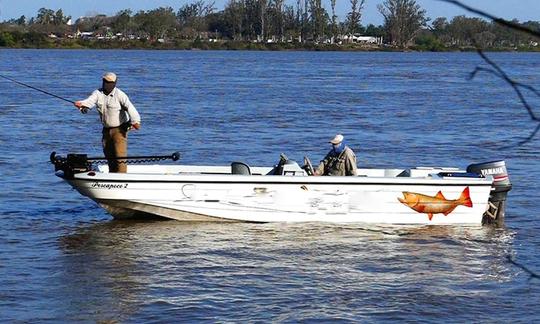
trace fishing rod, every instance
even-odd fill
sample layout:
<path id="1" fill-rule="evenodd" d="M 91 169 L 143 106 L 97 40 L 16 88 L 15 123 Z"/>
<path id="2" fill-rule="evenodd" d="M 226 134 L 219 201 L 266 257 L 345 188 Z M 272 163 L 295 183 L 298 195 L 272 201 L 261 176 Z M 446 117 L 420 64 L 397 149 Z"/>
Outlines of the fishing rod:
<path id="1" fill-rule="evenodd" d="M 75 104 L 75 102 L 73 101 L 62 97 L 51 93 L 41 89 L 35 87 L 24 83 L 13 79 L 6 76 L 0 74 L 0 77 L 10 81 L 29 88 L 43 93 L 48 95 L 62 100 L 70 103 Z"/>

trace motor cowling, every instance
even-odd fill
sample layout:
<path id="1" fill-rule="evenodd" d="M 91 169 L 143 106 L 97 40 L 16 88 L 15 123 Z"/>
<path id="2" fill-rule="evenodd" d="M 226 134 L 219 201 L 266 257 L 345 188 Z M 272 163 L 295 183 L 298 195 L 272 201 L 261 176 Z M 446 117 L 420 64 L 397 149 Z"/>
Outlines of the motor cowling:
<path id="1" fill-rule="evenodd" d="M 476 173 L 485 176 L 492 176 L 493 178 L 492 188 L 490 194 L 488 210 L 484 214 L 483 224 L 489 224 L 494 223 L 500 225 L 504 224 L 506 201 L 507 195 L 512 187 L 507 170 L 506 165 L 504 161 L 492 161 L 478 164 L 472 164 L 467 167 L 467 172 Z"/>
<path id="2" fill-rule="evenodd" d="M 56 152 L 52 152 L 50 156 L 50 160 L 55 166 L 55 171 L 63 171 L 64 173 L 63 177 L 70 179 L 77 173 L 89 171 L 91 168 L 86 154 L 68 154 L 67 157 L 64 157 L 56 155 Z"/>

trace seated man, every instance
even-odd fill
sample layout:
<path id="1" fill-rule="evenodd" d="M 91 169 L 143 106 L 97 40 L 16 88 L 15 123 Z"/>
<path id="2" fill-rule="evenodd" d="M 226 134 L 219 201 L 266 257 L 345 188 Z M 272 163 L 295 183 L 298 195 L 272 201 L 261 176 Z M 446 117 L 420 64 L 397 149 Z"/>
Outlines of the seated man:
<path id="1" fill-rule="evenodd" d="M 355 153 L 343 142 L 344 136 L 338 133 L 330 142 L 332 145 L 332 149 L 321 162 L 315 171 L 315 175 L 342 176 L 356 176 L 356 172 L 357 170 Z"/>

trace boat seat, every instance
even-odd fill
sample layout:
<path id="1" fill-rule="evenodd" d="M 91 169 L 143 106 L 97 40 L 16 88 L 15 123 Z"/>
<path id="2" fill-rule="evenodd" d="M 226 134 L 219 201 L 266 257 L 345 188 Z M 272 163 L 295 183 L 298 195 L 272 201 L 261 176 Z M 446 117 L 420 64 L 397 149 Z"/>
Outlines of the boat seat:
<path id="1" fill-rule="evenodd" d="M 411 177 L 411 174 L 409 170 L 403 170 L 402 172 L 395 176 L 398 177 Z"/>
<path id="2" fill-rule="evenodd" d="M 241 162 L 232 162 L 231 165 L 231 173 L 234 174 L 247 175 L 251 175 L 251 171 L 249 166 L 245 163 Z"/>

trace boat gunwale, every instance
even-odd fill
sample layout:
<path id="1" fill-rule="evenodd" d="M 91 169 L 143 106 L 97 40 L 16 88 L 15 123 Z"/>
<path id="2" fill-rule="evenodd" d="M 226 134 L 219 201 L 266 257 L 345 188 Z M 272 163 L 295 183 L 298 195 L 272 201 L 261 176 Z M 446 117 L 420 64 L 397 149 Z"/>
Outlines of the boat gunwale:
<path id="1" fill-rule="evenodd" d="M 443 178 L 409 177 L 381 177 L 367 176 L 345 177 L 330 177 L 326 176 L 322 177 L 265 175 L 244 175 L 220 174 L 219 178 L 230 177 L 230 179 L 218 179 L 208 180 L 202 178 L 216 177 L 216 174 L 136 174 L 132 173 L 120 174 L 114 174 L 114 178 L 105 178 L 104 175 L 111 175 L 107 173 L 98 172 L 94 175 L 88 175 L 88 172 L 75 174 L 72 180 L 90 182 L 129 183 L 185 183 L 218 184 L 242 184 L 305 185 L 369 185 L 422 186 L 492 186 L 493 181 L 491 177 L 485 178 Z M 143 179 L 133 177 L 134 175 L 138 177 L 142 176 L 146 178 L 151 177 L 174 176 L 174 179 Z M 126 175 L 133 176 L 128 178 Z M 400 179 L 398 182 L 394 179 Z"/>

